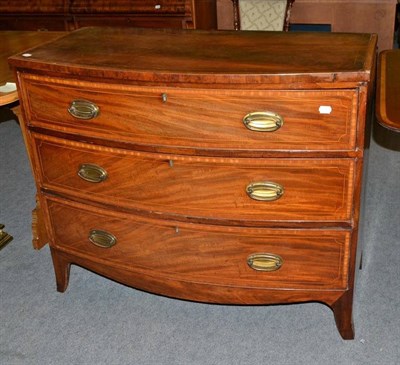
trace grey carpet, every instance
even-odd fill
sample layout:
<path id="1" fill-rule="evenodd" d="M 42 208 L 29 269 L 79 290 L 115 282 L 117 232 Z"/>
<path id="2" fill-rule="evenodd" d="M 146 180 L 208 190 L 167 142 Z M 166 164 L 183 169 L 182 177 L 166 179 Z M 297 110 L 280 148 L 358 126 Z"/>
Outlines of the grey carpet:
<path id="1" fill-rule="evenodd" d="M 64 295 L 56 292 L 54 275 L 48 247 L 36 252 L 31 248 L 31 211 L 34 206 L 34 184 L 19 128 L 14 121 L 0 124 L 0 220 L 15 239 L 0 252 L 0 365 L 20 364 L 39 365 L 77 364 L 81 365 L 120 364 L 146 365 L 203 364 L 227 365 L 244 364 L 399 364 L 400 360 L 400 184 L 400 152 L 392 152 L 372 143 L 370 153 L 364 236 L 364 266 L 358 279 L 354 308 L 356 339 L 352 341 L 343 341 L 337 332 L 332 313 L 328 307 L 318 303 L 253 307 L 212 305 L 188 302 L 161 297 L 123 286 L 73 265 L 69 287 Z"/>

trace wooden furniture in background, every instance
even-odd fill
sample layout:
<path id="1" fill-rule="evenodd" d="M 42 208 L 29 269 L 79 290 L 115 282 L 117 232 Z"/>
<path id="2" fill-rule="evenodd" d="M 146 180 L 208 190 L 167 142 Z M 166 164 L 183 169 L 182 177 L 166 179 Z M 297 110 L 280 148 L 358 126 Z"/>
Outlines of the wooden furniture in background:
<path id="1" fill-rule="evenodd" d="M 333 32 L 351 32 L 374 33 L 378 33 L 378 50 L 393 49 L 395 16 L 397 0 L 296 0 L 293 6 L 291 14 L 291 23 L 304 24 L 330 24 Z M 217 0 L 218 18 L 218 29 L 233 29 L 233 17 L 232 0 Z"/>
<path id="2" fill-rule="evenodd" d="M 290 14 L 292 6 L 295 0 L 232 0 L 233 6 L 234 28 L 236 30 L 252 30 L 275 31 L 289 31 L 289 26 Z"/>
<path id="3" fill-rule="evenodd" d="M 376 115 L 377 123 L 374 124 L 374 138 L 377 143 L 388 149 L 396 151 L 400 151 L 400 140 L 399 136 L 400 128 L 400 78 L 399 74 L 400 62 L 400 52 L 398 49 L 382 51 L 379 57 L 377 89 L 376 94 Z"/>
<path id="4" fill-rule="evenodd" d="M 324 302 L 332 308 L 340 334 L 346 339 L 354 338 L 352 315 L 354 280 L 361 250 L 358 240 L 368 101 L 373 83 L 376 37 L 365 34 L 262 32 L 160 30 L 152 29 L 86 28 L 71 33 L 55 42 L 32 50 L 30 58 L 18 54 L 10 59 L 17 72 L 24 117 L 22 127 L 37 183 L 39 201 L 44 212 L 58 288 L 61 293 L 67 289 L 70 265 L 76 264 L 127 285 L 167 296 L 212 303 L 243 304 L 299 303 L 313 301 Z"/>
<path id="5" fill-rule="evenodd" d="M 384 127 L 397 132 L 400 132 L 400 49 L 390 50 L 381 52 L 379 58 L 378 76 L 376 100 L 376 113 L 378 121 Z"/>
<path id="6" fill-rule="evenodd" d="M 81 27 L 92 26 L 100 26 L 139 27 L 217 29 L 216 5 L 216 0 L 116 0 L 112 1 L 96 0 L 23 0 L 12 1 L 8 0 L 0 0 L 0 30 L 73 30 Z"/>
<path id="7" fill-rule="evenodd" d="M 15 83 L 14 75 L 8 63 L 8 57 L 38 45 L 56 39 L 65 33 L 59 32 L 47 32 L 25 31 L 0 31 L 0 38 L 1 42 L 0 51 L 0 87 L 4 86 L 8 83 Z M 0 89 L 0 106 L 2 106 L 18 101 L 18 94 L 16 89 L 9 92 L 2 92 Z"/>

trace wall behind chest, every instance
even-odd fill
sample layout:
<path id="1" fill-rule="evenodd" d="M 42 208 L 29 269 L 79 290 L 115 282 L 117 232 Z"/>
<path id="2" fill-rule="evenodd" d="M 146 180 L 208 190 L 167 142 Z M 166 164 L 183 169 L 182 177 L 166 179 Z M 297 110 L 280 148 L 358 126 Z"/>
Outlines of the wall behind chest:
<path id="1" fill-rule="evenodd" d="M 290 22 L 294 24 L 330 24 L 333 32 L 378 33 L 378 46 L 379 50 L 390 49 L 393 47 L 394 30 L 396 6 L 397 0 L 296 0 L 292 9 Z M 233 29 L 233 15 L 232 0 L 217 0 L 218 16 L 218 29 Z"/>

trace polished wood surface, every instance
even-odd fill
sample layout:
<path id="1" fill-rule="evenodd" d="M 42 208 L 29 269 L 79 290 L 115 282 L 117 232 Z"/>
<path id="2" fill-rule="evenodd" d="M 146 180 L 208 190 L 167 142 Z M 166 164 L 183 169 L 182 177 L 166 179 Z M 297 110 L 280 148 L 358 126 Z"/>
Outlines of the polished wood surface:
<path id="1" fill-rule="evenodd" d="M 317 159 L 247 159 L 235 160 L 224 158 L 195 158 L 170 155 L 133 152 L 122 150 L 110 149 L 106 152 L 101 148 L 79 143 L 68 144 L 56 139 L 35 140 L 36 151 L 41 167 L 40 182 L 44 189 L 51 191 L 59 191 L 82 200 L 89 193 L 92 199 L 104 204 L 111 205 L 116 201 L 125 208 L 137 213 L 179 220 L 204 223 L 211 222 L 218 224 L 235 224 L 259 226 L 291 226 L 295 222 L 312 221 L 314 226 L 324 226 L 328 223 L 334 226 L 350 225 L 352 217 L 351 210 L 353 198 L 355 164 L 353 159 L 337 159 L 333 160 Z M 261 202 L 252 199 L 246 193 L 246 188 L 250 183 L 265 180 L 276 182 L 283 186 L 285 192 L 278 200 Z M 107 172 L 108 178 L 100 183 L 91 183 L 79 178 L 77 173 L 80 165 L 94 161 Z"/>
<path id="2" fill-rule="evenodd" d="M 94 26 L 144 27 L 198 29 L 217 29 L 216 0 L 116 0 L 112 1 L 94 0 L 39 0 L 19 1 L 0 0 L 0 29 L 7 30 L 41 30 L 58 31 L 63 30 L 68 31 L 83 27 Z"/>
<path id="3" fill-rule="evenodd" d="M 353 153 L 356 142 L 358 95 L 354 90 L 300 91 L 234 90 L 216 90 L 189 88 L 127 86 L 122 90 L 119 84 L 98 85 L 92 82 L 70 80 L 67 84 L 63 79 L 26 76 L 23 81 L 27 96 L 26 107 L 31 126 L 49 129 L 54 131 L 85 135 L 90 138 L 108 139 L 110 133 L 127 143 L 134 144 L 142 150 L 161 151 L 173 148 L 180 153 L 190 154 L 194 146 L 199 154 L 216 155 L 230 150 L 248 156 L 266 155 L 271 150 L 291 151 L 297 149 L 304 151 L 348 151 L 349 155 Z M 278 113 L 284 120 L 284 124 L 274 133 L 258 133 L 251 130 L 243 130 L 243 120 L 250 111 L 266 111 Z M 84 125 L 68 112 L 68 100 L 85 99 L 95 103 L 100 110 L 99 116 Z M 319 110 L 322 104 L 328 108 L 327 114 L 321 114 Z M 162 100 L 162 95 L 166 95 L 166 102 Z M 118 91 L 118 99 L 113 98 Z"/>
<path id="4" fill-rule="evenodd" d="M 352 315 L 353 289 L 361 249 L 358 240 L 368 98 L 374 75 L 376 37 L 364 34 L 292 34 L 285 32 L 252 32 L 87 28 L 75 32 L 50 44 L 33 49 L 29 58 L 18 54 L 9 60 L 17 71 L 24 117 L 22 125 L 44 214 L 58 290 L 66 291 L 71 264 L 76 264 L 124 284 L 167 296 L 216 303 L 245 304 L 271 304 L 316 301 L 325 303 L 332 308 L 340 334 L 346 339 L 354 338 Z M 253 121 L 253 130 L 246 127 L 244 116 L 269 111 L 267 118 Z M 96 39 L 98 47 L 86 47 Z M 255 194 L 249 186 L 258 182 Z"/>
<path id="5" fill-rule="evenodd" d="M 189 30 L 157 29 L 90 28 L 83 30 L 79 30 L 55 42 L 51 51 L 46 47 L 37 47 L 30 58 L 19 56 L 13 59 L 13 65 L 28 65 L 33 69 L 48 73 L 55 72 L 80 76 L 83 68 L 89 70 L 89 76 L 109 75 L 120 80 L 128 81 L 165 82 L 175 84 L 190 83 L 197 87 L 212 84 L 215 89 L 218 83 L 235 88 L 239 85 L 244 88 L 266 88 L 269 83 L 273 89 L 290 85 L 292 89 L 305 88 L 308 84 L 327 83 L 333 88 L 343 86 L 342 82 L 357 84 L 361 81 L 370 81 L 370 74 L 366 71 L 373 62 L 373 45 L 377 36 L 366 34 L 352 34 L 346 35 L 331 33 L 297 33 L 273 32 L 266 37 L 261 32 L 245 32 L 241 35 L 228 31 L 213 32 L 213 47 L 209 47 L 209 33 L 205 31 L 193 32 Z M 96 47 L 88 47 L 87 44 L 96 44 Z M 128 44 L 124 38 L 130 38 Z M 315 60 L 316 53 L 320 59 Z"/>
<path id="6" fill-rule="evenodd" d="M 63 33 L 55 32 L 36 32 L 14 31 L 0 31 L 0 37 L 1 41 L 0 50 L 0 86 L 4 85 L 8 82 L 15 83 L 14 75 L 8 63 L 8 57 L 31 48 L 55 39 L 63 35 Z M 0 92 L 0 105 L 6 105 L 18 100 L 17 90 L 9 92 Z"/>
<path id="7" fill-rule="evenodd" d="M 396 49 L 396 50 L 385 51 L 380 54 L 379 58 L 376 103 L 376 114 L 379 123 L 384 127 L 397 132 L 400 132 L 400 50 Z"/>
<path id="8" fill-rule="evenodd" d="M 287 231 L 278 229 L 252 228 L 179 224 L 179 232 L 168 222 L 160 220 L 153 221 L 142 218 L 133 219 L 129 215 L 118 213 L 110 215 L 105 211 L 72 202 L 63 202 L 50 198 L 48 204 L 55 228 L 54 235 L 55 248 L 70 253 L 75 253 L 82 257 L 90 256 L 93 261 L 102 262 L 116 266 L 127 265 L 132 275 L 156 276 L 161 280 L 165 277 L 182 282 L 189 281 L 205 284 L 236 287 L 304 289 L 346 289 L 348 276 L 348 250 L 351 234 L 351 230 L 327 230 L 322 233 L 318 230 L 295 230 Z M 271 274 L 258 272 L 248 266 L 246 260 L 249 255 L 261 250 L 285 257 L 282 268 Z M 105 249 L 87 241 L 89 233 L 96 226 L 106 228 L 119 240 L 112 249 Z M 240 303 L 246 300 L 233 294 L 224 301 L 228 303 Z M 179 296 L 190 299 L 190 293 L 179 292 Z M 211 295 L 203 300 L 216 301 Z M 143 279 L 142 289 L 146 289 L 147 282 Z M 132 245 L 138 240 L 144 244 Z"/>

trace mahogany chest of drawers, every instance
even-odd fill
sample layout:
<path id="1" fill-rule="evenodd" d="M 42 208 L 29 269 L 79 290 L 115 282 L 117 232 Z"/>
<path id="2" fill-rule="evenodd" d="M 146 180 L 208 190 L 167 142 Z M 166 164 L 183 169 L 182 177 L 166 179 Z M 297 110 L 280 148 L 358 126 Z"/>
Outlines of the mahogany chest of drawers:
<path id="1" fill-rule="evenodd" d="M 22 126 L 37 185 L 38 197 L 52 254 L 58 290 L 63 292 L 67 287 L 70 264 L 75 264 L 136 288 L 167 296 L 214 303 L 248 304 L 297 303 L 312 301 L 323 302 L 332 308 L 342 338 L 353 338 L 352 309 L 354 282 L 361 251 L 358 240 L 365 145 L 368 135 L 367 108 L 374 76 L 376 36 L 365 34 L 303 33 L 165 30 L 150 29 L 86 28 L 9 59 L 16 71 L 24 118 Z"/>

